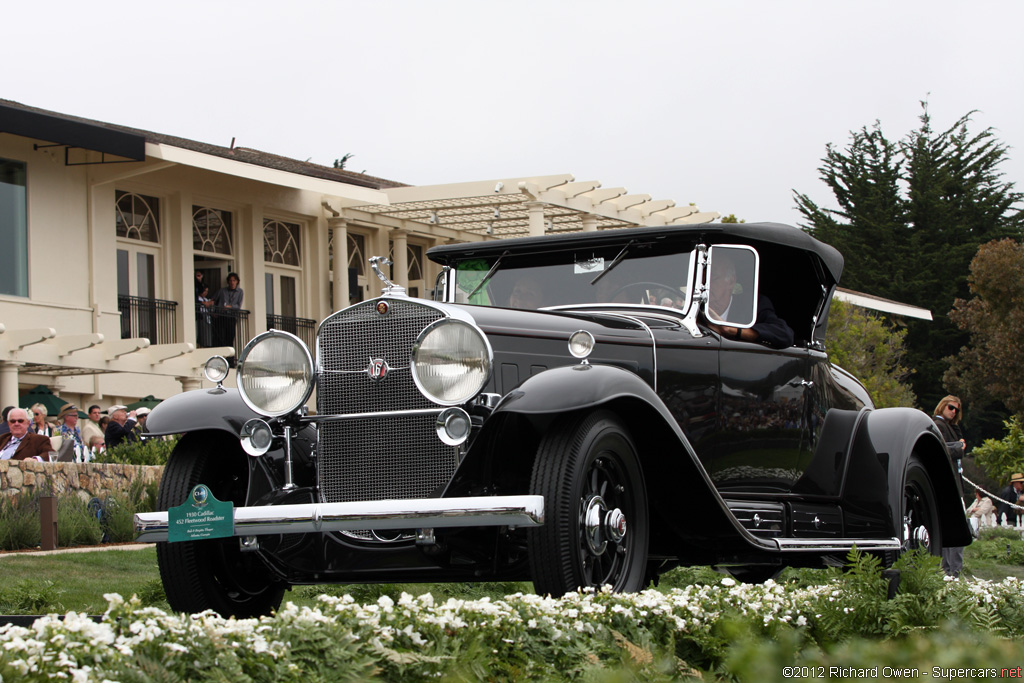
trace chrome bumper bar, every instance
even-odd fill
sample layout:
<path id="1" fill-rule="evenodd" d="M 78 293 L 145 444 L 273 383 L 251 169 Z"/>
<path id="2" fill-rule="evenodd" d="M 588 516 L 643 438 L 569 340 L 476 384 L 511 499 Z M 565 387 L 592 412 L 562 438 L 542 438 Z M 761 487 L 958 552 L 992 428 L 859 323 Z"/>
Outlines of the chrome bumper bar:
<path id="1" fill-rule="evenodd" d="M 541 526 L 544 522 L 544 497 L 537 495 L 418 499 L 243 507 L 234 509 L 234 537 L 290 533 L 314 533 L 347 530 L 367 530 L 491 526 Z M 134 519 L 135 539 L 141 542 L 159 542 L 168 540 L 168 511 L 135 514 Z"/>

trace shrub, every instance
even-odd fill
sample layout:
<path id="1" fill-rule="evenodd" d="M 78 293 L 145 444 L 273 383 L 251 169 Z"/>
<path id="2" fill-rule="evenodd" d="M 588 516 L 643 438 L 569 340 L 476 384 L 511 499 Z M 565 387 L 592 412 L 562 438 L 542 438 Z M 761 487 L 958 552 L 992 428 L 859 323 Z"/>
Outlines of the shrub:
<path id="1" fill-rule="evenodd" d="M 18 495 L 0 497 L 0 549 L 7 550 L 16 550 L 38 546 L 41 538 L 40 517 L 38 495 L 23 493 Z"/>
<path id="2" fill-rule="evenodd" d="M 24 614 L 33 615 L 63 611 L 63 606 L 59 601 L 59 596 L 63 594 L 65 590 L 57 587 L 53 581 L 46 580 L 23 579 L 9 586 L 0 585 L 0 613 L 7 614 Z"/>
<path id="3" fill-rule="evenodd" d="M 58 523 L 58 545 L 63 547 L 78 545 L 95 545 L 102 540 L 103 532 L 95 513 L 86 502 L 73 493 L 69 493 L 59 497 L 57 501 Z"/>
<path id="4" fill-rule="evenodd" d="M 166 465 L 168 458 L 178 441 L 178 436 L 168 438 L 151 438 L 145 439 L 140 442 L 126 442 L 105 450 L 97 455 L 95 462 L 102 463 L 114 463 L 138 465 Z"/>

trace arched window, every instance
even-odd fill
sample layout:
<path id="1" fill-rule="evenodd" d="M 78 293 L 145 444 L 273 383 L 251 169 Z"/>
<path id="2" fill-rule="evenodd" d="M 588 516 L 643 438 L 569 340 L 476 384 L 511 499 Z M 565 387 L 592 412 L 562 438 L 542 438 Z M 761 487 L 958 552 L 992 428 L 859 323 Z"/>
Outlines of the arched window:
<path id="1" fill-rule="evenodd" d="M 192 224 L 193 228 L 193 246 L 195 250 L 205 252 L 228 256 L 232 256 L 232 214 L 226 211 L 205 207 L 193 206 Z"/>
<path id="2" fill-rule="evenodd" d="M 121 191 L 116 191 L 116 208 L 115 212 L 116 232 L 118 237 L 160 244 L 159 217 L 159 200 L 153 197 Z"/>
<path id="3" fill-rule="evenodd" d="M 264 219 L 264 253 L 266 262 L 297 266 L 301 266 L 300 251 L 300 225 L 288 223 L 278 220 Z"/>

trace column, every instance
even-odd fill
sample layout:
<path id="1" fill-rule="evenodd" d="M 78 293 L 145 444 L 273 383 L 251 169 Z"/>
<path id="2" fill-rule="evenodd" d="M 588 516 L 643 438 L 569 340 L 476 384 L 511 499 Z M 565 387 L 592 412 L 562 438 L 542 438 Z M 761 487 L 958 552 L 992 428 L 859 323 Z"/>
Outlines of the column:
<path id="1" fill-rule="evenodd" d="M 394 264 L 393 269 L 394 283 L 408 290 L 408 246 L 407 242 L 408 232 L 404 230 L 392 230 L 391 237 L 393 242 Z"/>
<path id="2" fill-rule="evenodd" d="M 178 377 L 177 380 L 181 383 L 183 391 L 188 391 L 197 390 L 202 388 L 202 380 L 195 377 Z"/>
<path id="3" fill-rule="evenodd" d="M 525 204 L 528 211 L 529 231 L 529 236 L 543 236 L 545 233 L 545 224 L 543 204 L 539 202 L 529 202 Z"/>
<path id="4" fill-rule="evenodd" d="M 18 369 L 23 363 L 12 361 L 0 361 L 0 407 L 14 406 L 18 406 Z"/>
<path id="5" fill-rule="evenodd" d="M 590 214 L 584 214 L 582 217 L 582 228 L 584 232 L 597 231 L 597 216 Z"/>
<path id="6" fill-rule="evenodd" d="M 333 310 L 337 311 L 348 306 L 350 298 L 348 275 L 348 265 L 349 256 L 347 246 L 347 220 L 340 218 L 330 218 L 327 223 L 332 232 L 333 254 Z"/>

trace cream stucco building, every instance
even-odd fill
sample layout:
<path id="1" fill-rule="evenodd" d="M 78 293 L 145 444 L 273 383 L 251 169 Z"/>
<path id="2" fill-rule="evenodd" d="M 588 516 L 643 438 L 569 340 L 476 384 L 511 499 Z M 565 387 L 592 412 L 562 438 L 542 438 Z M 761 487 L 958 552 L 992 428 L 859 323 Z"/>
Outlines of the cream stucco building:
<path id="1" fill-rule="evenodd" d="M 37 109 L 0 99 L 0 405 L 17 405 L 19 395 L 40 383 L 76 405 L 127 403 L 149 394 L 161 398 L 203 385 L 201 366 L 211 354 L 234 355 L 250 337 L 272 327 L 292 331 L 312 344 L 317 323 L 335 309 L 381 292 L 365 261 L 371 255 L 392 255 L 394 280 L 419 296 L 429 296 L 439 270 L 424 257 L 435 244 L 615 227 L 706 222 L 719 216 L 693 207 L 559 175 L 416 187 L 243 148 L 223 147 Z M 195 271 L 201 271 L 213 297 L 232 271 L 238 273 L 244 293 L 243 311 L 227 318 L 196 304 Z"/>

